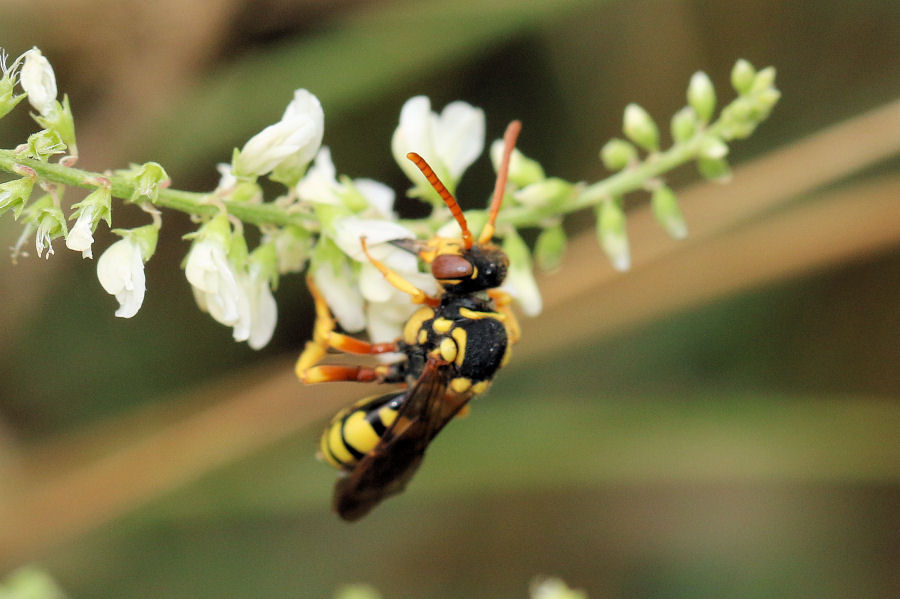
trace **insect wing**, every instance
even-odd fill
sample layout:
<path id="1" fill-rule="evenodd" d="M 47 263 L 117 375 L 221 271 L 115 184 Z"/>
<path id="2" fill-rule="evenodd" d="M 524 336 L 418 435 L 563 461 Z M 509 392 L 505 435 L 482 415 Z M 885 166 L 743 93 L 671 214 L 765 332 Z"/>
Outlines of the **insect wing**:
<path id="1" fill-rule="evenodd" d="M 448 366 L 430 358 L 422 374 L 408 391 L 408 395 L 391 427 L 387 430 L 373 450 L 363 457 L 353 470 L 336 483 L 332 508 L 345 520 L 355 521 L 365 515 L 382 500 L 403 490 L 419 466 L 429 443 L 462 406 L 464 402 L 447 404 L 444 399 L 447 388 Z"/>

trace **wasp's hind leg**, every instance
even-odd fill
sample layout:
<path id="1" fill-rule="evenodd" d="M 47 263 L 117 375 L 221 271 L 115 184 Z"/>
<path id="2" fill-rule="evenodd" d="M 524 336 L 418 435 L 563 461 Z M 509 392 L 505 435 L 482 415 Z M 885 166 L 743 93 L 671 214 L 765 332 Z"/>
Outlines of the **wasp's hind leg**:
<path id="1" fill-rule="evenodd" d="M 349 365 L 321 365 L 317 364 L 327 355 L 329 349 L 352 354 L 371 355 L 396 352 L 400 349 L 396 342 L 384 343 L 369 343 L 335 331 L 336 323 L 323 297 L 313 282 L 311 277 L 307 277 L 307 284 L 314 301 L 316 316 L 314 327 L 313 339 L 307 342 L 295 366 L 295 372 L 299 379 L 305 383 L 314 383 L 338 381 L 357 381 L 362 382 L 398 380 L 399 376 L 394 365 L 387 364 L 374 367 Z"/>

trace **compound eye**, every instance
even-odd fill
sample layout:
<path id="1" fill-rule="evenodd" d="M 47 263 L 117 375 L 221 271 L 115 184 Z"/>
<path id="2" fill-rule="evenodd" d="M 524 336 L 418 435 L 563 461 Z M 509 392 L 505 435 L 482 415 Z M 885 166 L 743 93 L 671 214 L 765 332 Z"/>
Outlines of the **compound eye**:
<path id="1" fill-rule="evenodd" d="M 453 254 L 444 254 L 436 257 L 433 261 L 431 267 L 432 273 L 435 278 L 439 280 L 445 280 L 462 279 L 471 277 L 474 271 L 472 264 L 461 256 Z"/>

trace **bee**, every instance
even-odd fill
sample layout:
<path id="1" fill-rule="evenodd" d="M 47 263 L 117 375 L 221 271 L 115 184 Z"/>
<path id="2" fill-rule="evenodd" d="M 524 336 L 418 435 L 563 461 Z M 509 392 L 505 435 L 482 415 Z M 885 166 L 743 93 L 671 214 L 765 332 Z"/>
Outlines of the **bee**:
<path id="1" fill-rule="evenodd" d="M 491 242 L 505 189 L 511 153 L 522 124 L 514 120 L 504 134 L 504 150 L 486 223 L 476 241 L 458 204 L 424 159 L 412 152 L 407 155 L 445 202 L 462 230 L 460 238 L 400 239 L 389 243 L 419 256 L 429 267 L 440 289 L 436 297 L 431 297 L 369 254 L 364 237 L 360 241 L 365 256 L 394 287 L 408 294 L 420 307 L 406 322 L 401 339 L 387 343 L 370 343 L 335 331 L 335 321 L 316 286 L 308 279 L 316 310 L 313 339 L 307 343 L 296 365 L 297 376 L 305 383 L 351 381 L 405 384 L 405 389 L 364 399 L 340 411 L 327 426 L 320 441 L 321 458 L 342 471 L 334 489 L 333 508 L 342 519 L 358 520 L 386 498 L 402 491 L 421 464 L 426 448 L 448 422 L 466 409 L 471 398 L 486 391 L 497 371 L 509 361 L 511 344 L 517 342 L 521 331 L 510 307 L 510 296 L 498 289 L 506 277 L 509 261 L 502 249 Z M 331 348 L 343 353 L 372 355 L 394 352 L 404 356 L 399 361 L 378 366 L 319 364 Z"/>

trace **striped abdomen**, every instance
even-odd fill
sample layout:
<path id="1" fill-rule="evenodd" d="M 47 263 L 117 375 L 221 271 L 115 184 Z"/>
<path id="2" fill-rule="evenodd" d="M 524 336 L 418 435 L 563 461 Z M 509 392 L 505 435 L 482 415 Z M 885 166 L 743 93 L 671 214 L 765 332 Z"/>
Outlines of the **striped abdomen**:
<path id="1" fill-rule="evenodd" d="M 400 406 L 405 398 L 406 391 L 397 391 L 382 395 L 366 398 L 339 412 L 327 426 L 321 438 L 320 445 L 321 456 L 334 467 L 346 470 L 352 470 L 361 458 L 371 451 L 394 421 Z"/>

